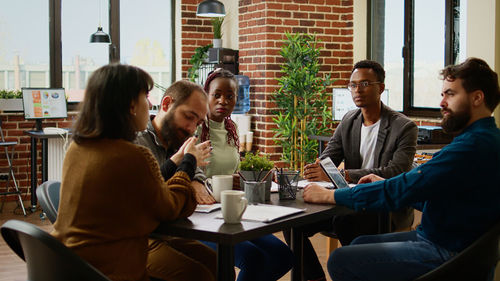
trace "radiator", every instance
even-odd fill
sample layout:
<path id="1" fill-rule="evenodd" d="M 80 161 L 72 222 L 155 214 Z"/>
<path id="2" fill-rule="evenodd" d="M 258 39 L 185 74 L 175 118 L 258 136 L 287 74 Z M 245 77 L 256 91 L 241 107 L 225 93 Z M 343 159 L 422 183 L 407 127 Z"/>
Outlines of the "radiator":
<path id="1" fill-rule="evenodd" d="M 49 138 L 48 141 L 48 180 L 54 180 L 61 181 L 62 177 L 62 173 L 63 161 L 65 153 L 64 146 L 66 141 L 62 138 Z"/>

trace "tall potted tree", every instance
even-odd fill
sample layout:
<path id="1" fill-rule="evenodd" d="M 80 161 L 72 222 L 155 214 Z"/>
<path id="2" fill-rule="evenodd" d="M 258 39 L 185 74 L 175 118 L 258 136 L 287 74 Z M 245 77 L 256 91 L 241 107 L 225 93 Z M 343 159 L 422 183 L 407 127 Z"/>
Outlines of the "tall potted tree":
<path id="1" fill-rule="evenodd" d="M 326 89 L 333 81 L 328 74 L 324 78 L 319 75 L 320 66 L 319 61 L 321 47 L 317 46 L 318 41 L 315 35 L 286 33 L 286 38 L 280 52 L 284 59 L 284 63 L 281 67 L 282 76 L 277 79 L 280 87 L 273 96 L 278 108 L 274 121 L 277 125 L 275 132 L 276 141 L 283 149 L 282 160 L 290 164 L 290 169 L 303 171 L 304 164 L 313 162 L 317 156 L 318 150 L 318 142 L 309 138 L 310 135 L 316 135 L 331 134 L 330 124 L 332 115 L 329 105 Z"/>

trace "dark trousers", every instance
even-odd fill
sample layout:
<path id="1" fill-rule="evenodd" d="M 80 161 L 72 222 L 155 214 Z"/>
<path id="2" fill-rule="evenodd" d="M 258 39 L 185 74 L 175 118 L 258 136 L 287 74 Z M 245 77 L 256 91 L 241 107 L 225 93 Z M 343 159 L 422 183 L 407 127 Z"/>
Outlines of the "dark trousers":
<path id="1" fill-rule="evenodd" d="M 357 213 L 339 216 L 313 224 L 307 225 L 303 231 L 304 235 L 303 244 L 303 280 L 311 280 L 318 279 L 325 276 L 325 274 L 314 249 L 308 237 L 312 236 L 319 232 L 326 231 L 335 233 L 342 245 L 349 245 L 353 239 L 361 235 L 374 234 L 378 233 L 378 212 L 355 212 Z M 291 240 L 290 231 L 284 231 L 283 233 L 286 241 L 289 245 Z"/>

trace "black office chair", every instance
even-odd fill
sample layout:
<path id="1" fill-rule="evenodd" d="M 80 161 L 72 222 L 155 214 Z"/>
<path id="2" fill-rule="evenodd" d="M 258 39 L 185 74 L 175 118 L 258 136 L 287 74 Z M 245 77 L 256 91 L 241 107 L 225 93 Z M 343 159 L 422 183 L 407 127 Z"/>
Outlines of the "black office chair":
<path id="1" fill-rule="evenodd" d="M 73 252 L 54 237 L 35 226 L 26 222 L 15 220 L 10 220 L 1 226 L 1 232 L 4 239 L 14 252 L 22 259 L 26 261 L 29 281 L 65 281 L 69 280 L 78 281 L 111 281 L 108 278 Z"/>
<path id="2" fill-rule="evenodd" d="M 8 169 L 6 183 L 6 191 L 0 193 L 0 195 L 16 194 L 18 198 L 20 206 L 22 209 L 24 216 L 26 216 L 26 212 L 21 195 L 13 169 L 12 162 L 14 155 L 14 146 L 18 145 L 17 141 L 5 141 L 5 140 L 2 128 L 2 120 L 0 117 L 0 147 L 4 147 L 5 156 L 7 161 Z M 14 190 L 9 192 L 9 187 L 11 179 L 14 185 Z M 0 210 L 3 209 L 3 200 L 1 205 Z M 12 147 L 10 155 L 9 154 L 9 148 Z"/>
<path id="3" fill-rule="evenodd" d="M 59 202 L 60 194 L 60 181 L 46 181 L 39 186 L 36 190 L 36 195 L 38 199 L 40 205 L 47 218 L 49 219 L 51 223 L 55 222 L 57 218 Z"/>
<path id="4" fill-rule="evenodd" d="M 472 280 L 477 281 L 488 280 L 500 258 L 500 246 L 499 242 L 500 232 L 500 221 L 491 229 L 465 249 L 438 267 L 414 280 L 415 281 L 459 280 Z"/>

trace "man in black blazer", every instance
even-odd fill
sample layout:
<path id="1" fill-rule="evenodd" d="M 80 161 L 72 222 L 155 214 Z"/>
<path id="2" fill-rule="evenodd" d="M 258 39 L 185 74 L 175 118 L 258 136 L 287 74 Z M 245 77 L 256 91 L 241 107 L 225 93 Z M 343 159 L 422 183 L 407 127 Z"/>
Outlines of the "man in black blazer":
<path id="1" fill-rule="evenodd" d="M 359 108 L 346 113 L 329 142 L 325 151 L 321 154 L 320 159 L 330 157 L 337 166 L 344 161 L 344 175 L 348 182 L 356 183 L 362 176 L 373 173 L 385 178 L 389 178 L 411 169 L 416 149 L 418 129 L 415 123 L 404 115 L 393 110 L 381 102 L 380 97 L 385 88 L 385 72 L 381 65 L 374 61 L 363 60 L 354 65 L 348 87 L 355 105 Z M 372 212 L 356 212 L 358 213 L 342 216 L 338 216 L 310 227 L 305 235 L 310 236 L 320 231 L 333 231 L 343 245 L 347 245 L 355 238 L 360 235 L 378 233 L 378 213 Z M 314 250 L 308 239 L 304 237 L 304 276 L 306 280 L 324 280 L 325 276 Z M 413 222 L 413 209 L 407 208 L 397 212 L 393 212 L 391 218 L 392 229 L 396 230 L 409 227 Z M 304 177 L 311 181 L 330 181 L 320 167 L 318 161 L 305 166 Z"/>

